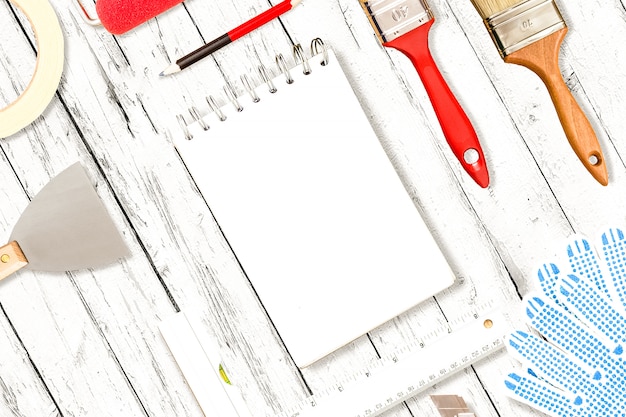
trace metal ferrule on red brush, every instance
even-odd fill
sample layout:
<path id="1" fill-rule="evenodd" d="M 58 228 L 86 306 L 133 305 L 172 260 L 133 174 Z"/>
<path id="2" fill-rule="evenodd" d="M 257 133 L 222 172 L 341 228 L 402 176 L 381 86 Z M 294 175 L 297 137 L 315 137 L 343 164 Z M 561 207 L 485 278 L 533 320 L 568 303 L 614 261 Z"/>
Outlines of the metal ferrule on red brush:
<path id="1" fill-rule="evenodd" d="M 521 49 L 566 27 L 565 23 L 554 0 L 527 0 L 483 20 L 498 50 L 503 58 L 512 53 Z"/>
<path id="2" fill-rule="evenodd" d="M 361 4 L 375 29 L 379 38 L 383 44 L 391 41 L 407 33 L 433 19 L 431 12 L 420 0 L 379 0 L 365 1 L 361 0 Z"/>

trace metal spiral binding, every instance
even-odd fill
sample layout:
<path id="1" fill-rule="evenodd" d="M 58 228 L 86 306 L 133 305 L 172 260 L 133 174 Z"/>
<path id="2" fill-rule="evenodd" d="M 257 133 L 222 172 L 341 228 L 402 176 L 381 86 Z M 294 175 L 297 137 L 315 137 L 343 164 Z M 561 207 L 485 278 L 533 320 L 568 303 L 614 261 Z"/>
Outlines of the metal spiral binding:
<path id="1" fill-rule="evenodd" d="M 245 74 L 244 74 L 240 77 L 245 89 L 247 90 L 251 97 L 254 103 L 260 102 L 260 98 L 253 87 L 251 86 L 250 81 L 247 75 Z"/>
<path id="2" fill-rule="evenodd" d="M 188 128 L 188 126 L 183 117 L 180 113 L 176 117 L 179 124 L 184 134 L 186 139 L 189 140 L 193 139 L 193 137 L 190 132 Z"/>
<path id="3" fill-rule="evenodd" d="M 307 75 L 311 73 L 313 71 L 312 70 L 309 63 L 307 58 L 305 57 L 303 49 L 300 44 L 296 44 L 293 48 L 293 54 L 296 61 L 296 65 L 302 63 L 303 69 L 303 74 Z"/>
<path id="4" fill-rule="evenodd" d="M 325 66 L 329 63 L 329 58 L 326 45 L 324 43 L 321 38 L 316 38 L 311 41 L 311 45 L 310 47 L 311 51 L 311 55 L 316 55 L 320 53 L 323 53 L 323 58 L 321 62 L 320 61 L 320 65 Z"/>
<path id="5" fill-rule="evenodd" d="M 293 45 L 292 53 L 297 65 L 302 65 L 303 74 L 308 75 L 312 73 L 312 68 L 300 44 Z M 320 65 L 324 66 L 328 64 L 328 58 L 327 47 L 320 38 L 316 38 L 311 41 L 310 50 L 312 56 L 323 54 Z M 275 60 L 280 74 L 284 75 L 287 84 L 291 84 L 295 81 L 290 72 L 294 68 L 289 68 L 287 62 L 282 54 L 277 54 Z M 270 93 L 274 93 L 278 91 L 272 80 L 271 72 L 261 63 L 258 67 L 258 72 L 263 84 L 267 84 Z M 251 98 L 253 103 L 257 103 L 261 100 L 256 91 L 258 87 L 253 87 L 249 77 L 245 74 L 240 77 L 242 85 Z M 224 89 L 227 98 L 239 113 L 245 109 L 239 101 L 234 88 L 229 84 L 225 84 Z M 197 123 L 204 130 L 209 130 L 210 126 L 194 105 L 188 109 L 192 119 L 191 123 Z M 211 112 L 215 114 L 221 121 L 225 121 L 227 118 L 213 96 L 209 95 L 205 98 Z M 189 129 L 189 125 L 182 114 L 179 114 L 175 117 L 187 140 L 193 139 L 193 135 Z"/>
<path id="6" fill-rule="evenodd" d="M 208 130 L 209 126 L 204 121 L 196 107 L 192 106 L 189 110 L 189 111 L 191 115 L 195 120 L 203 129 L 204 130 Z"/>
<path id="7" fill-rule="evenodd" d="M 210 95 L 206 98 L 208 104 L 210 108 L 218 117 L 220 121 L 225 121 L 227 118 L 222 111 L 215 101 L 214 97 Z"/>
<path id="8" fill-rule="evenodd" d="M 243 111 L 243 107 L 239 102 L 237 99 L 236 94 L 233 89 L 229 84 L 228 84 L 224 86 L 224 90 L 227 96 L 238 112 L 239 112 Z"/>
<path id="9" fill-rule="evenodd" d="M 262 78 L 264 83 L 268 84 L 270 93 L 275 93 L 277 90 L 268 74 L 266 67 L 262 64 L 257 67 Z"/>
<path id="10" fill-rule="evenodd" d="M 287 84 L 291 84 L 295 81 L 294 80 L 288 68 L 285 60 L 282 54 L 278 54 L 275 59 L 278 66 L 281 71 L 285 76 Z"/>

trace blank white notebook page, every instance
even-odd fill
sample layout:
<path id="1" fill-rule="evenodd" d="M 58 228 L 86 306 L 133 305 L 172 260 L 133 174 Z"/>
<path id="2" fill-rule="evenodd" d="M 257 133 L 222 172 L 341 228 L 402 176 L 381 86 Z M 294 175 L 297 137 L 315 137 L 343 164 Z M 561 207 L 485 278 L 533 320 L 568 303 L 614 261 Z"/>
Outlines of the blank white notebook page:
<path id="1" fill-rule="evenodd" d="M 210 127 L 206 132 L 196 121 L 188 127 L 193 138 L 188 141 L 182 133 L 174 138 L 175 145 L 296 364 L 305 367 L 405 311 L 452 284 L 454 276 L 380 144 L 333 52 L 329 50 L 330 59 L 327 66 L 320 66 L 321 55 L 311 58 L 312 73 L 304 76 L 301 64 L 289 70 L 295 82 L 287 85 L 284 74 L 273 79 L 278 91 L 272 95 L 266 83 L 254 89 L 261 100 L 254 104 L 248 94 L 238 98 L 244 109 L 238 113 L 230 103 L 221 108 L 228 119 L 221 122 L 213 112 L 202 118 Z"/>

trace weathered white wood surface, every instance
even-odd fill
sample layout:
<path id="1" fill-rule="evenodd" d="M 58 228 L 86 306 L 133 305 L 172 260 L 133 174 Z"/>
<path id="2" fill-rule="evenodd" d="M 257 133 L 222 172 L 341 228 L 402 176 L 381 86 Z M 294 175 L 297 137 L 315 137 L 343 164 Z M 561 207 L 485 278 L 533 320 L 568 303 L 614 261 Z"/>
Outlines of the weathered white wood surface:
<path id="1" fill-rule="evenodd" d="M 180 309 L 197 314 L 222 351 L 224 363 L 256 416 L 271 415 L 331 386 L 428 330 L 480 303 L 494 299 L 505 302 L 514 320 L 521 319 L 517 301 L 533 287 L 533 270 L 556 251 L 556 243 L 575 232 L 593 236 L 607 225 L 624 225 L 626 133 L 626 9 L 622 0 L 566 0 L 558 3 L 571 29 L 560 56 L 563 74 L 597 130 L 609 165 L 610 186 L 600 187 L 584 169 L 568 145 L 544 86 L 528 69 L 503 64 L 469 0 L 431 0 L 437 21 L 430 38 L 434 57 L 476 127 L 488 160 L 492 182 L 488 190 L 480 189 L 463 171 L 447 146 L 416 72 L 404 56 L 379 44 L 357 0 L 306 0 L 296 9 L 174 77 L 162 79 L 157 75 L 168 63 L 271 6 L 263 0 L 211 1 L 189 0 L 127 34 L 116 37 L 85 24 L 69 1 L 52 0 L 62 25 L 66 43 L 66 65 L 58 93 L 42 117 L 26 129 L 0 142 L 0 226 L 6 238 L 27 202 L 56 174 L 76 160 L 83 162 L 133 254 L 104 269 L 55 274 L 22 271 L 0 283 L 0 416 L 201 416 L 200 411 L 158 332 L 157 323 Z M 214 94 L 225 103 L 222 88 L 226 80 L 236 82 L 241 74 L 255 74 L 259 62 L 272 66 L 276 52 L 289 53 L 292 43 L 307 45 L 316 36 L 334 48 L 364 108 L 407 189 L 446 254 L 458 278 L 453 287 L 301 372 L 294 365 L 170 142 L 176 115 L 193 105 L 203 106 L 205 94 Z M 502 351 L 384 415 L 389 416 L 437 416 L 427 393 L 460 393 L 480 417 L 538 415 L 504 397 L 502 376 L 518 365 Z M 0 3 L 0 107 L 9 104 L 27 86 L 35 65 L 35 41 L 26 18 L 6 0 Z"/>

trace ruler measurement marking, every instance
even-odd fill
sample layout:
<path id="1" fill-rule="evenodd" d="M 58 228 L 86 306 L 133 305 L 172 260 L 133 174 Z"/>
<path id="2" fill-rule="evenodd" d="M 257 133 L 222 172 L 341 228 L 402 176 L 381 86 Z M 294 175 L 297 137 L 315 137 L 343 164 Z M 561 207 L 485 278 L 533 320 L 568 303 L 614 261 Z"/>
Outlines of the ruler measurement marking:
<path id="1" fill-rule="evenodd" d="M 470 313 L 451 323 L 458 324 L 469 318 L 470 323 L 455 328 L 450 324 L 440 331 L 430 332 L 429 336 L 443 334 L 440 338 L 428 342 L 431 337 L 424 338 L 414 345 L 419 348 L 402 358 L 392 355 L 364 372 L 365 379 L 349 378 L 353 383 L 340 383 L 333 389 L 311 397 L 304 403 L 299 406 L 291 407 L 288 412 L 277 415 L 277 417 L 373 417 L 421 392 L 443 379 L 471 365 L 504 346 L 504 336 L 508 331 L 508 324 L 500 311 L 495 310 L 486 314 Z M 377 399 L 369 405 L 362 405 L 371 398 Z M 486 327 L 486 320 L 491 320 L 492 327 Z M 382 366 L 383 362 L 389 362 L 387 366 Z"/>

